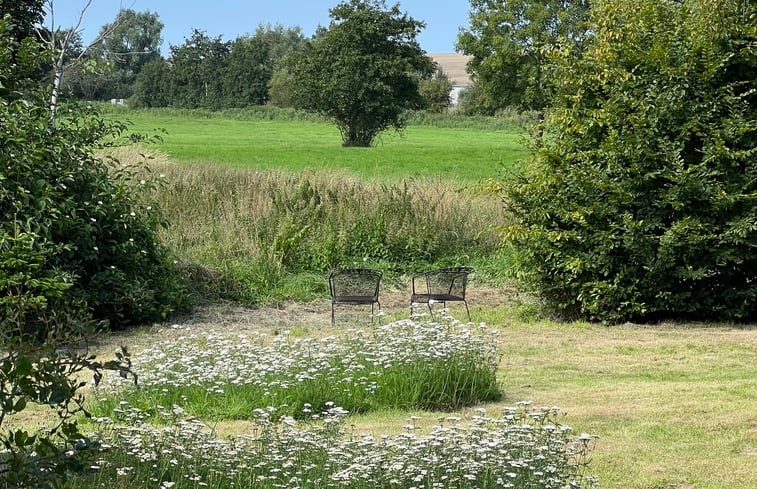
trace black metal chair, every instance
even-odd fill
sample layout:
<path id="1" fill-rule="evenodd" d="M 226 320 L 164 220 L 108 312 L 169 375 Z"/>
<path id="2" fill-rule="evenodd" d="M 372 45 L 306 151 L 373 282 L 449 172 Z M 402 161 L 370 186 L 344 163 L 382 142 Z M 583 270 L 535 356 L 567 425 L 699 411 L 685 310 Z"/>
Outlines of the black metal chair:
<path id="1" fill-rule="evenodd" d="M 380 311 L 381 306 L 378 298 L 380 282 L 383 273 L 377 270 L 360 268 L 358 269 L 341 269 L 332 271 L 329 276 L 329 284 L 331 299 L 332 310 L 331 315 L 332 325 L 335 325 L 335 307 L 338 304 L 357 305 L 371 305 L 371 322 L 373 325 L 374 313 L 374 304 L 377 304 Z"/>
<path id="2" fill-rule="evenodd" d="M 432 302 L 441 302 L 445 308 L 447 302 L 457 301 L 464 302 L 469 322 L 471 318 L 466 298 L 466 291 L 468 276 L 474 269 L 470 267 L 456 267 L 433 270 L 414 275 L 412 281 L 411 308 L 413 303 L 426 303 L 433 319 L 434 315 L 432 306 Z"/>

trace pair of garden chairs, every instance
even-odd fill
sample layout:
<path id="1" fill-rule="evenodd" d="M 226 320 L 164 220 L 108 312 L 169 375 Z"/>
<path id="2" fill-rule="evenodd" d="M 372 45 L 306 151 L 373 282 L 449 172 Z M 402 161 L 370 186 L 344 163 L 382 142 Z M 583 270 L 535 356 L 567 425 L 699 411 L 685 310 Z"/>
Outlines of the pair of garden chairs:
<path id="1" fill-rule="evenodd" d="M 469 267 L 456 267 L 432 270 L 417 274 L 412 276 L 411 304 L 425 303 L 434 318 L 433 303 L 441 303 L 445 308 L 447 302 L 461 301 L 465 306 L 469 322 L 471 318 L 466 298 L 466 290 L 468 277 L 474 270 Z M 331 297 L 331 322 L 335 325 L 335 307 L 340 304 L 351 305 L 371 305 L 371 322 L 375 318 L 374 305 L 381 309 L 379 298 L 379 290 L 382 272 L 373 269 L 359 268 L 333 270 L 329 276 L 329 285 Z"/>

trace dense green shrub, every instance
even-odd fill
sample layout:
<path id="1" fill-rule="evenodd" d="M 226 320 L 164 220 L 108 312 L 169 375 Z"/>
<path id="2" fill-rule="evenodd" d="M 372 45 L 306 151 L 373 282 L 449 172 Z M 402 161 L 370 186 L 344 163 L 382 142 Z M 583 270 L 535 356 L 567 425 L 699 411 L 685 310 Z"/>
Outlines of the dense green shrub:
<path id="1" fill-rule="evenodd" d="M 93 157 L 92 153 L 99 141 L 125 130 L 122 124 L 105 122 L 91 108 L 73 107 L 51 127 L 47 109 L 24 101 L 13 102 L 3 101 L 0 111 L 0 122 L 4 135 L 4 143 L 0 151 L 2 182 L 0 207 L 8 218 L 0 226 L 4 235 L 13 236 L 15 227 L 36 237 L 37 243 L 50 251 L 46 261 L 48 267 L 68 273 L 73 283 L 66 292 L 67 300 L 80 300 L 86 304 L 95 318 L 109 321 L 114 326 L 150 321 L 162 318 L 181 303 L 181 283 L 164 249 L 156 239 L 156 230 L 161 221 L 155 206 L 142 204 L 139 194 L 150 184 L 145 180 L 134 180 L 132 171 Z"/>
<path id="2" fill-rule="evenodd" d="M 527 278 L 560 313 L 611 321 L 673 317 L 704 319 L 751 320 L 757 318 L 757 104 L 755 81 L 757 77 L 757 7 L 752 3 L 730 0 L 650 1 L 598 1 L 594 13 L 597 22 L 595 47 L 578 60 L 566 52 L 555 53 L 558 104 L 548 117 L 545 146 L 535 158 L 528 174 L 507 189 L 512 220 L 508 236 L 519 249 L 522 277 Z"/>
<path id="3" fill-rule="evenodd" d="M 133 171 L 93 156 L 94 149 L 124 133 L 125 124 L 105 121 L 93 107 L 73 106 L 58 109 L 58 117 L 54 122 L 51 117 L 49 92 L 43 87 L 12 93 L 0 99 L 0 132 L 3 136 L 0 152 L 0 209 L 4 217 L 0 224 L 0 242 L 4 255 L 0 289 L 4 295 L 18 298 L 17 306 L 22 307 L 26 290 L 34 290 L 37 282 L 55 274 L 64 284 L 58 304 L 82 304 L 95 319 L 106 320 L 113 326 L 150 321 L 162 318 L 183 302 L 181 280 L 165 250 L 157 241 L 156 234 L 161 218 L 155 206 L 143 203 L 142 194 L 151 185 L 148 179 L 135 179 Z M 38 255 L 39 261 L 26 275 L 27 285 L 19 287 L 13 257 L 16 250 Z M 36 50 L 25 49 L 24 62 L 29 66 L 43 66 L 48 57 L 39 45 Z M 5 52 L 18 51 L 33 42 L 27 38 L 21 45 L 3 34 L 1 49 Z M 14 305 L 6 302 L 4 313 L 0 320 L 4 323 L 17 321 Z M 0 80 L 19 76 L 15 65 L 1 65 Z M 50 304 L 40 307 L 39 314 L 48 315 L 54 313 Z M 23 322 L 36 321 L 24 312 Z M 18 240 L 25 237 L 21 248 Z M 37 83 L 30 79 L 29 87 Z"/>
<path id="4" fill-rule="evenodd" d="M 419 83 L 418 90 L 423 100 L 423 109 L 430 113 L 442 113 L 446 112 L 450 105 L 450 92 L 453 86 L 451 81 L 441 68 L 438 67 L 433 77 L 421 80 Z"/>
<path id="5" fill-rule="evenodd" d="M 42 1 L 16 5 L 13 15 L 0 17 L 0 182 L 0 326 L 0 486 L 7 488 L 52 487 L 73 473 L 86 470 L 91 441 L 77 426 L 77 416 L 84 411 L 82 391 L 88 376 L 98 383 L 104 370 L 118 370 L 125 375 L 129 370 L 129 358 L 124 349 L 114 361 L 98 362 L 79 341 L 93 332 L 95 325 L 88 307 L 92 292 L 82 278 L 92 279 L 97 268 L 97 246 L 111 254 L 114 245 L 106 240 L 108 224 L 114 233 L 150 229 L 148 222 L 132 228 L 131 208 L 111 202 L 127 203 L 135 194 L 124 184 L 109 178 L 108 168 L 87 154 L 98 135 L 111 135 L 114 128 L 96 117 L 78 116 L 75 110 L 55 124 L 49 102 L 50 94 L 39 88 L 50 56 L 32 36 L 34 23 L 42 20 Z M 134 233 L 136 243 L 156 247 L 154 231 L 145 244 L 146 233 Z M 36 405 L 35 415 L 45 410 L 43 427 L 28 416 L 28 407 Z M 100 291 L 118 295 L 120 283 L 99 284 L 110 288 Z M 113 273 L 121 272 L 122 260 L 109 261 Z M 91 301 L 96 307 L 104 304 Z"/>

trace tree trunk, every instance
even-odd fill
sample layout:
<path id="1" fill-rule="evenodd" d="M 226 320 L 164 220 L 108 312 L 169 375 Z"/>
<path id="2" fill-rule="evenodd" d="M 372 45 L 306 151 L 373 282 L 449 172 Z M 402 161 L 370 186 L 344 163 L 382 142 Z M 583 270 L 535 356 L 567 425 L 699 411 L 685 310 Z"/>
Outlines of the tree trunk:
<path id="1" fill-rule="evenodd" d="M 60 87 L 64 69 L 64 64 L 65 44 L 64 48 L 60 50 L 60 53 L 57 60 L 56 59 L 53 84 L 50 103 L 50 118 L 51 126 L 55 124 L 57 109 Z"/>
<path id="2" fill-rule="evenodd" d="M 544 130 L 543 124 L 545 116 L 543 111 L 539 111 L 537 117 L 537 122 L 533 145 L 534 150 L 538 150 L 542 145 L 543 136 Z"/>

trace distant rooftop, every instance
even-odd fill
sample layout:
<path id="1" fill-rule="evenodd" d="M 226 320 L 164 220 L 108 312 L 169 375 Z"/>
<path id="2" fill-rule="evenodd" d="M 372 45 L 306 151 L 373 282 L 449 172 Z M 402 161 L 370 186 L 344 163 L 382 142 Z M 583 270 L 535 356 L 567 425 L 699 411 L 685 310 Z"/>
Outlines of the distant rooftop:
<path id="1" fill-rule="evenodd" d="M 442 53 L 440 54 L 428 54 L 439 66 L 452 82 L 455 85 L 467 86 L 471 83 L 470 78 L 465 68 L 467 63 L 471 58 L 471 56 L 455 53 Z"/>

